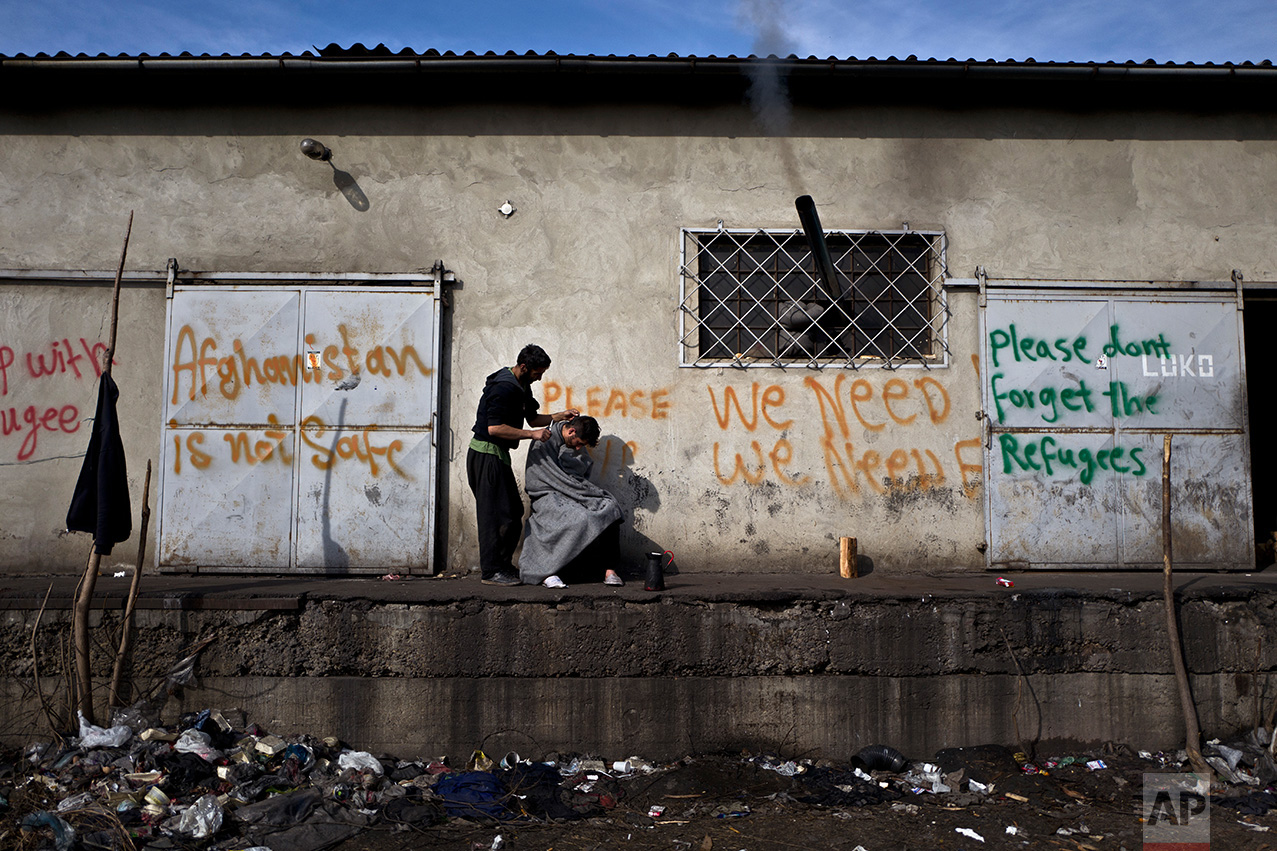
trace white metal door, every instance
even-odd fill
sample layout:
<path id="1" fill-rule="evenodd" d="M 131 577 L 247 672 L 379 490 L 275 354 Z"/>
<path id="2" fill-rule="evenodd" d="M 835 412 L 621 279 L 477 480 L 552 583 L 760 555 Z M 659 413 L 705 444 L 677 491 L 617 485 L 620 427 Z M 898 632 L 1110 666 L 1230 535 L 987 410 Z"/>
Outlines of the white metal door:
<path id="1" fill-rule="evenodd" d="M 1240 305 L 1234 293 L 1156 290 L 1143 292 L 989 287 L 981 314 L 983 402 L 986 427 L 985 500 L 989 566 L 1015 565 L 1050 568 L 1161 568 L 1161 478 L 1163 434 L 1172 434 L 1172 528 L 1176 563 L 1186 567 L 1247 570 L 1254 566 L 1248 431 Z"/>
<path id="2" fill-rule="evenodd" d="M 273 285 L 175 285 L 169 301 L 166 362 L 164 442 L 160 478 L 159 567 L 250 572 L 429 572 L 434 540 L 435 456 L 439 306 L 436 288 L 372 288 L 294 283 Z"/>

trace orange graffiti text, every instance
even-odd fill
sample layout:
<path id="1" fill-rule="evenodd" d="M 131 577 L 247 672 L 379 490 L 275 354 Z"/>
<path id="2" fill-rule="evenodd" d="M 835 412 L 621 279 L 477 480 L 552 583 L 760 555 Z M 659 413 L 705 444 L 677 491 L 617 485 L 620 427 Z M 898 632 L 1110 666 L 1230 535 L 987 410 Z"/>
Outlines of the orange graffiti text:
<path id="1" fill-rule="evenodd" d="M 728 385 L 723 388 L 721 409 L 713 388 L 707 386 L 716 419 L 721 429 L 727 430 L 732 420 L 731 411 L 735 408 L 737 420 L 749 431 L 754 431 L 758 427 L 760 417 L 775 430 L 784 430 L 794 423 L 791 418 L 779 422 L 773 418 L 772 409 L 782 407 L 785 402 L 784 389 L 777 385 L 768 386 L 760 392 L 759 382 L 752 382 L 749 401 L 743 408 L 735 387 Z"/>
<path id="2" fill-rule="evenodd" d="M 349 373 L 358 374 L 365 369 L 368 374 L 381 376 L 430 375 L 433 371 L 423 361 L 413 345 L 398 347 L 378 345 L 363 353 L 350 342 L 346 325 L 337 325 L 343 346 L 331 344 L 320 349 L 315 334 L 307 334 L 305 340 L 308 350 L 317 353 L 313 363 L 310 357 L 295 353 L 258 358 L 248 356 L 239 338 L 232 341 L 230 355 L 218 356 L 218 340 L 209 335 L 198 341 L 191 325 L 184 325 L 178 332 L 172 359 L 173 385 L 172 403 L 177 405 L 185 381 L 190 384 L 185 396 L 190 400 L 207 395 L 210 377 L 217 382 L 217 391 L 227 399 L 236 399 L 244 386 L 275 384 L 293 386 L 302 383 L 318 383 L 341 380 Z"/>
<path id="3" fill-rule="evenodd" d="M 589 387 L 581 394 L 578 388 L 547 380 L 544 384 L 546 410 L 575 408 L 592 417 L 599 418 L 617 417 L 663 419 L 668 418 L 672 404 L 669 399 L 669 388 L 663 388 L 647 391 L 639 389 Z"/>
<path id="4" fill-rule="evenodd" d="M 754 456 L 748 459 L 735 452 L 733 466 L 730 476 L 724 476 L 720 462 L 720 444 L 715 442 L 713 448 L 713 460 L 715 475 L 722 484 L 730 485 L 741 479 L 748 484 L 760 484 L 766 477 L 769 466 L 777 480 L 787 485 L 798 486 L 805 484 L 810 478 L 805 475 L 796 478 L 784 470 L 793 460 L 793 449 L 788 440 L 781 438 L 776 441 L 771 451 L 764 457 L 761 445 L 758 441 L 751 441 L 750 448 Z"/>
<path id="5" fill-rule="evenodd" d="M 965 495 L 969 498 L 973 498 L 977 495 L 982 484 L 983 466 L 981 452 L 982 441 L 978 438 L 955 442 L 954 452 Z M 973 454 L 978 463 L 963 460 L 964 450 L 970 458 Z"/>
<path id="6" fill-rule="evenodd" d="M 347 434 L 328 447 L 315 440 L 331 429 L 319 417 L 311 416 L 303 420 L 301 433 L 302 441 L 316 451 L 310 458 L 312 464 L 319 469 L 330 469 L 340 460 L 354 459 L 367 464 L 371 475 L 375 477 L 380 473 L 379 458 L 402 478 L 412 479 L 395 463 L 394 454 L 403 449 L 403 441 L 396 439 L 383 446 L 374 445 L 372 437 L 377 427 L 372 426 Z"/>
<path id="7" fill-rule="evenodd" d="M 637 451 L 637 444 L 633 441 L 624 441 L 615 437 L 606 437 L 600 441 L 599 445 L 587 451 L 595 462 L 595 466 L 592 472 L 594 478 L 602 480 L 608 476 L 609 469 L 615 465 L 618 475 L 623 473 L 625 468 L 634 462 Z"/>
<path id="8" fill-rule="evenodd" d="M 863 428 L 872 431 L 883 431 L 890 421 L 901 426 L 913 425 L 923 413 L 931 424 L 939 424 L 947 420 L 951 407 L 949 396 L 942 384 L 927 375 L 910 383 L 900 378 L 891 378 L 878 390 L 867 379 L 858 378 L 853 381 L 846 396 L 852 412 Z M 842 385 L 847 376 L 840 375 L 835 379 L 833 393 L 819 379 L 810 376 L 804 379 L 805 386 L 812 390 L 818 402 L 827 435 L 832 435 L 835 424 L 844 439 L 850 436 L 850 432 Z"/>

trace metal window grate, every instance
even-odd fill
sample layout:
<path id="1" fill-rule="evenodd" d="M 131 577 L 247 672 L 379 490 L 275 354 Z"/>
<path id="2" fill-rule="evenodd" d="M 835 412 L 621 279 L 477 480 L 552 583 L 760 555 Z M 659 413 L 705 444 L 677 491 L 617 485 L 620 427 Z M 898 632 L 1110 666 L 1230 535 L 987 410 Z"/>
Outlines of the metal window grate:
<path id="1" fill-rule="evenodd" d="M 826 291 L 801 230 L 721 229 L 713 230 L 682 229 L 680 364 L 684 366 L 855 368 L 872 363 L 886 367 L 947 365 L 947 306 L 942 285 L 945 276 L 944 233 L 915 231 L 828 231 L 825 236 L 838 273 L 840 293 Z"/>

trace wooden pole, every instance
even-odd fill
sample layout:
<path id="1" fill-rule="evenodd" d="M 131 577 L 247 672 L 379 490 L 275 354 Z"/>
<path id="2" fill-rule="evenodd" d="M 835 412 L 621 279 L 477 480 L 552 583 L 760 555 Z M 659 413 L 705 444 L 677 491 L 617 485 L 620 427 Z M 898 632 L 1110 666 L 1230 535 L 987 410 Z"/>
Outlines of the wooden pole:
<path id="1" fill-rule="evenodd" d="M 118 321 L 118 309 L 122 278 L 132 226 L 134 213 L 130 211 L 124 242 L 114 282 L 111 321 L 108 347 L 105 356 L 104 374 L 110 374 L 116 349 Z"/>
<path id="2" fill-rule="evenodd" d="M 148 458 L 143 491 L 137 560 L 122 621 L 122 632 L 120 644 L 113 667 L 109 696 L 110 706 L 121 706 L 119 691 L 125 661 L 132 648 L 134 610 L 139 591 L 144 562 L 150 513 L 149 502 L 149 486 L 151 475 L 151 462 Z"/>
<path id="3" fill-rule="evenodd" d="M 1206 778 L 1211 777 L 1211 770 L 1200 753 L 1200 729 L 1183 655 L 1174 600 L 1172 575 L 1173 553 L 1172 547 L 1170 469 L 1172 436 L 1166 433 L 1164 440 L 1162 475 L 1162 528 L 1164 569 L 1163 576 L 1163 593 L 1170 649 L 1186 731 L 1186 751 L 1194 771 Z"/>
<path id="4" fill-rule="evenodd" d="M 840 537 L 840 574 L 842 578 L 858 578 L 857 559 L 858 544 L 856 537 Z"/>
<path id="5" fill-rule="evenodd" d="M 73 612 L 73 639 L 75 654 L 77 707 L 89 723 L 95 723 L 92 693 L 92 684 L 88 630 L 90 606 L 101 559 L 95 545 L 86 564 L 85 572 L 78 586 Z"/>
<path id="6" fill-rule="evenodd" d="M 51 733 L 55 738 L 62 740 L 60 724 L 56 722 L 53 714 L 43 693 L 40 677 L 39 658 L 37 643 L 38 630 L 53 586 L 52 582 L 48 587 L 32 628 L 31 649 L 31 655 L 34 687 Z"/>
<path id="7" fill-rule="evenodd" d="M 89 613 L 101 559 L 95 543 L 78 590 L 73 612 L 73 641 L 75 650 L 78 702 L 78 708 L 89 723 L 94 723 L 89 635 L 88 636 Z M 103 375 L 110 375 L 116 345 L 119 297 L 133 218 L 133 211 L 131 211 L 114 283 L 109 343 L 105 356 Z"/>

